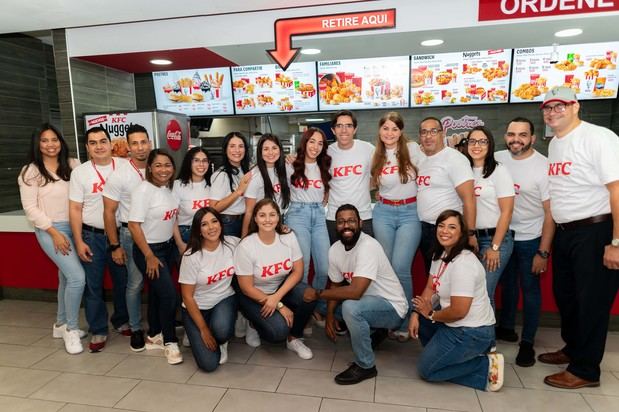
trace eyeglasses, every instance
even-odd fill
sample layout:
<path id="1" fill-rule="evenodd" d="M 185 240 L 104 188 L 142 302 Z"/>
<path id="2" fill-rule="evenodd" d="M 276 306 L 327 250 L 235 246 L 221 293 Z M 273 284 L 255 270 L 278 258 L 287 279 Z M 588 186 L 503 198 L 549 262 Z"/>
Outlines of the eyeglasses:
<path id="1" fill-rule="evenodd" d="M 545 106 L 541 109 L 544 115 L 545 114 L 549 114 L 554 111 L 556 113 L 561 113 L 565 112 L 568 105 L 568 104 L 563 103 L 559 103 L 553 106 Z"/>
<path id="2" fill-rule="evenodd" d="M 489 140 L 487 139 L 478 139 L 480 140 L 473 139 L 469 139 L 467 140 L 467 144 L 468 146 L 472 146 L 479 145 L 480 147 L 484 147 L 488 145 L 489 144 Z"/>
<path id="3" fill-rule="evenodd" d="M 441 131 L 442 133 L 442 129 L 432 128 L 434 129 L 420 129 L 419 131 L 419 135 L 422 137 L 429 135 L 433 137 L 437 136 Z"/>
<path id="4" fill-rule="evenodd" d="M 336 220 L 336 224 L 337 226 L 341 226 L 345 225 L 352 226 L 358 224 L 358 220 L 351 218 L 350 219 L 344 220 L 345 219 L 340 219 Z"/>
<path id="5" fill-rule="evenodd" d="M 192 159 L 192 163 L 197 164 L 208 164 L 209 162 L 207 158 L 202 159 L 194 158 Z"/>
<path id="6" fill-rule="evenodd" d="M 352 129 L 354 128 L 354 124 L 349 124 L 351 123 L 345 124 L 341 124 L 339 123 L 335 125 L 336 130 L 337 129 Z"/>

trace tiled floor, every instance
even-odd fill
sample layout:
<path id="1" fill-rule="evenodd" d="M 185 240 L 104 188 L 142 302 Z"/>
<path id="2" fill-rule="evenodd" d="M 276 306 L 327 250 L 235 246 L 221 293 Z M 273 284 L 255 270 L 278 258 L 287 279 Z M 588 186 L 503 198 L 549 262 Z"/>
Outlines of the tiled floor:
<path id="1" fill-rule="evenodd" d="M 188 349 L 183 348 L 185 363 L 174 366 L 167 365 L 161 351 L 147 351 L 136 354 L 129 350 L 127 337 L 113 335 L 103 353 L 71 356 L 64 352 L 62 341 L 51 338 L 51 326 L 55 318 L 55 303 L 8 300 L 0 300 L 0 411 L 43 411 L 84 412 L 141 411 L 153 412 L 200 411 L 303 412 L 307 411 L 342 412 L 535 411 L 614 412 L 619 410 L 619 333 L 610 334 L 603 364 L 602 387 L 573 391 L 557 390 L 543 384 L 542 377 L 560 368 L 537 364 L 531 368 L 520 368 L 513 364 L 517 349 L 515 344 L 499 344 L 499 350 L 505 354 L 507 363 L 505 388 L 499 393 L 486 393 L 451 384 L 429 384 L 420 380 L 415 372 L 415 362 L 421 350 L 417 342 L 399 343 L 387 340 L 377 352 L 378 377 L 353 386 L 338 386 L 333 381 L 334 375 L 345 368 L 352 359 L 349 342 L 345 337 L 334 344 L 325 338 L 323 330 L 315 327 L 313 336 L 305 341 L 315 354 L 314 360 L 303 361 L 280 345 L 265 345 L 255 350 L 237 339 L 229 345 L 230 361 L 211 374 L 198 371 Z M 562 344 L 557 329 L 541 329 L 538 335 L 537 352 L 557 348 Z"/>

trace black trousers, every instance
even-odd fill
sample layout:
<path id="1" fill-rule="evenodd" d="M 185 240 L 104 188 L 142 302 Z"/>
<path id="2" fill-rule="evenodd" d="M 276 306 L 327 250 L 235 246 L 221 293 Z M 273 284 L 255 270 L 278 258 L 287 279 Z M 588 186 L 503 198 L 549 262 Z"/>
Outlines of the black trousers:
<path id="1" fill-rule="evenodd" d="M 429 274 L 432 261 L 432 251 L 434 247 L 436 240 L 436 226 L 432 224 L 426 222 L 422 222 L 422 231 L 419 249 L 422 255 L 424 263 L 426 277 Z"/>
<path id="2" fill-rule="evenodd" d="M 336 222 L 332 220 L 326 220 L 327 227 L 330 243 L 332 245 L 339 240 L 336 228 Z M 373 226 L 373 219 L 363 220 L 362 227 L 362 231 L 369 236 L 374 237 Z"/>
<path id="3" fill-rule="evenodd" d="M 553 244 L 553 291 L 561 318 L 561 334 L 565 344 L 563 350 L 571 360 L 567 370 L 578 377 L 591 381 L 599 381 L 600 373 L 600 366 L 604 353 L 611 308 L 619 287 L 619 270 L 610 270 L 603 265 L 604 248 L 612 241 L 612 220 L 565 231 L 557 226 Z"/>

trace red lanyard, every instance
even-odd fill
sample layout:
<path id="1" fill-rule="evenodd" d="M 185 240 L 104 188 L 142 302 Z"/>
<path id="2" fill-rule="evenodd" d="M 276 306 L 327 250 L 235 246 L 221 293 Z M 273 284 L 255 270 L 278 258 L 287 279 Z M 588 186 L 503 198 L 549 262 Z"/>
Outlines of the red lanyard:
<path id="1" fill-rule="evenodd" d="M 431 274 L 432 284 L 432 288 L 434 293 L 438 293 L 438 288 L 440 285 L 440 280 L 444 273 L 448 265 L 448 263 L 441 261 L 441 263 L 437 274 Z"/>
<path id="2" fill-rule="evenodd" d="M 133 159 L 130 159 L 129 161 L 140 177 L 143 182 L 144 178 L 144 177 L 142 173 L 138 168 L 133 161 Z"/>
<path id="3" fill-rule="evenodd" d="M 98 170 L 94 162 L 94 161 L 91 160 L 91 163 L 97 175 L 100 180 L 100 184 L 103 185 L 105 184 L 105 180 Z M 115 168 L 115 162 L 113 158 L 112 159 L 112 169 L 114 172 Z"/>

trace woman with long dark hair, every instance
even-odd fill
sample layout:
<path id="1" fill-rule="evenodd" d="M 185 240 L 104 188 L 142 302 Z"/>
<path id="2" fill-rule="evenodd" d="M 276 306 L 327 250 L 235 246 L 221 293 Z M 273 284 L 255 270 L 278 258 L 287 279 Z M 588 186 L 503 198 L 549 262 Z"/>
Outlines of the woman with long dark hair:
<path id="1" fill-rule="evenodd" d="M 80 306 L 85 285 L 85 273 L 77 254 L 69 221 L 69 181 L 72 169 L 79 165 L 79 160 L 69 157 L 69 149 L 60 131 L 49 123 L 45 123 L 32 133 L 26 166 L 22 168 L 18 178 L 22 205 L 27 218 L 35 226 L 35 235 L 42 249 L 58 268 L 59 283 L 57 296 L 58 302 L 56 321 L 53 327 L 53 338 L 63 338 L 66 351 L 70 354 L 78 354 L 84 350 L 80 340 L 86 333 L 80 330 L 78 324 Z"/>

